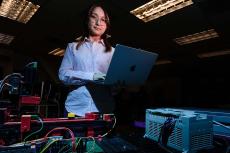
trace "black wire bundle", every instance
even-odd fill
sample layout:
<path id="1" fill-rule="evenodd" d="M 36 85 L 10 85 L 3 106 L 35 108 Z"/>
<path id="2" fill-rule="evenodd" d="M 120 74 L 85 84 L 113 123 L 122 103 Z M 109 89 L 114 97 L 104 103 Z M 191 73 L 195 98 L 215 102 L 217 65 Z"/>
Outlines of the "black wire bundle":
<path id="1" fill-rule="evenodd" d="M 166 118 L 168 119 L 166 120 L 161 128 L 160 134 L 158 139 L 158 143 L 160 143 L 162 145 L 166 146 L 170 135 L 171 135 L 173 131 L 175 126 L 176 120 L 171 117 L 168 117 L 170 118 Z"/>

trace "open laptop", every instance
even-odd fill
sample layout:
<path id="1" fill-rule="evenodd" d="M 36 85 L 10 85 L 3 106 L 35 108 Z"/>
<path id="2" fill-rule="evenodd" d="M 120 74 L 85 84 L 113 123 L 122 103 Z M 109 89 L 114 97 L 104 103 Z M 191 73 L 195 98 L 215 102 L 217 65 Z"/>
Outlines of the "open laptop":
<path id="1" fill-rule="evenodd" d="M 152 52 L 148 52 L 140 49 L 137 49 L 122 45 L 118 44 L 117 44 L 115 48 L 115 52 L 114 53 L 109 67 L 106 75 L 105 80 L 102 80 L 96 81 L 96 83 L 108 85 L 116 84 L 129 85 L 143 85 L 148 77 L 156 60 L 158 56 L 158 54 Z"/>

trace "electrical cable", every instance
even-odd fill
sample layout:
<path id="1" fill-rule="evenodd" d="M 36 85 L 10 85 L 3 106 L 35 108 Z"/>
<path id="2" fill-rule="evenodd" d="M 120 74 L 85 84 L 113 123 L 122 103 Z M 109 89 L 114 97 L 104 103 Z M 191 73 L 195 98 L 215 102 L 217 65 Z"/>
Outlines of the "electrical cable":
<path id="1" fill-rule="evenodd" d="M 95 138 L 102 138 L 109 134 L 114 128 L 116 124 L 116 118 L 114 115 L 114 122 L 112 127 L 109 131 L 104 134 L 100 136 L 94 137 L 81 137 L 77 140 L 79 141 L 76 140 L 73 132 L 69 128 L 63 127 L 58 127 L 51 130 L 42 138 L 42 140 L 46 140 L 50 137 L 47 137 L 53 132 L 57 130 L 67 130 L 69 133 L 71 137 L 71 139 L 63 139 L 66 140 L 71 140 L 72 142 L 72 150 L 74 153 L 76 149 L 82 139 L 87 138 L 87 139 L 90 138 L 94 141 L 94 144 L 93 142 L 91 149 L 87 152 L 89 153 L 93 151 L 95 146 L 96 141 L 95 140 Z M 24 142 L 24 146 L 26 142 L 26 138 L 27 139 L 36 133 L 40 132 L 43 128 L 43 122 L 40 117 L 37 116 L 39 120 L 41 123 L 41 128 L 39 130 L 32 133 L 26 137 L 25 136 Z M 49 146 L 53 144 L 53 143 L 57 141 L 56 139 L 56 141 L 52 141 L 52 142 L 46 145 L 40 153 L 42 153 L 46 151 Z M 60 149 L 58 153 L 59 153 L 65 149 L 65 148 L 69 146 L 70 145 L 66 145 Z M 68 152 L 71 148 L 69 148 L 69 149 L 64 152 Z M 35 141 L 33 140 L 29 141 L 27 142 L 30 142 Z M 78 141 L 77 142 L 75 145 L 75 141 Z"/>
<path id="2" fill-rule="evenodd" d="M 94 137 L 87 137 L 90 138 L 94 141 L 93 142 L 92 146 L 88 152 L 85 153 L 89 153 L 94 150 L 96 142 Z"/>
<path id="3" fill-rule="evenodd" d="M 48 101 L 50 94 L 52 86 L 51 84 L 50 84 L 48 93 L 46 97 L 46 103 Z"/>
<path id="4" fill-rule="evenodd" d="M 0 88 L 0 94 L 6 85 L 13 88 L 13 86 L 8 83 L 4 83 Z"/>
<path id="5" fill-rule="evenodd" d="M 79 138 L 78 142 L 76 144 L 76 149 L 77 147 L 80 143 L 80 142 L 82 139 L 83 138 Z"/>
<path id="6" fill-rule="evenodd" d="M 68 144 L 64 146 L 57 152 L 60 153 L 67 147 L 70 146 L 72 146 Z M 71 142 L 71 139 L 64 139 L 61 141 L 65 140 L 69 141 L 70 140 Z M 76 143 L 78 139 L 76 137 L 75 141 L 76 139 Z M 68 150 L 69 151 L 71 148 L 68 149 Z M 77 146 L 76 147 L 77 149 Z"/>
<path id="7" fill-rule="evenodd" d="M 69 144 L 68 144 L 64 146 L 57 152 L 60 153 L 65 149 L 65 148 L 69 146 Z M 72 148 L 68 149 L 69 150 Z"/>
<path id="8" fill-rule="evenodd" d="M 0 81 L 0 94 L 5 84 L 4 83 L 9 77 L 14 76 L 18 76 L 19 78 L 23 78 L 23 76 L 19 73 L 14 73 L 10 74 L 4 77 L 3 80 Z"/>
<path id="9" fill-rule="evenodd" d="M 174 118 L 170 117 L 168 118 L 167 118 L 163 125 L 162 125 L 158 139 L 158 144 L 161 148 L 170 153 L 172 153 L 172 151 L 171 151 L 166 147 L 167 145 L 168 140 L 174 129 L 176 122 L 176 120 Z"/>
<path id="10" fill-rule="evenodd" d="M 45 146 L 40 152 L 40 153 L 44 153 L 52 144 L 58 141 L 61 141 L 59 140 L 54 140 L 52 141 Z"/>
<path id="11" fill-rule="evenodd" d="M 37 62 L 32 62 L 28 63 L 25 67 L 25 68 L 31 66 L 29 65 L 33 65 L 33 67 L 37 67 Z"/>
<path id="12" fill-rule="evenodd" d="M 41 124 L 41 128 L 38 130 L 32 133 L 25 137 L 23 143 L 24 141 L 24 145 L 26 143 L 26 139 L 27 139 L 33 135 L 39 132 L 43 129 L 43 122 L 41 118 L 37 116 L 36 116 L 40 122 Z"/>
<path id="13" fill-rule="evenodd" d="M 94 143 L 90 150 L 89 149 L 88 153 L 92 151 L 93 151 L 94 148 L 96 143 L 95 139 L 100 138 L 102 138 L 108 135 L 114 128 L 116 124 L 116 118 L 114 115 L 113 119 L 114 117 L 114 123 L 112 127 L 109 131 L 102 135 L 100 135 L 96 137 L 90 137 L 92 136 L 86 137 L 80 137 L 78 142 L 77 143 L 75 148 L 77 148 L 77 147 L 79 144 L 81 140 L 82 139 L 86 139 L 90 138 L 93 139 Z M 62 153 L 64 153 L 68 152 L 68 151 L 72 148 L 69 149 Z M 59 150 L 59 153 L 63 150 L 65 149 L 61 148 L 63 149 Z M 68 146 L 63 146 L 66 147 Z"/>
<path id="14" fill-rule="evenodd" d="M 223 124 L 217 121 L 213 120 L 213 124 L 214 123 L 223 127 L 229 130 L 230 130 L 230 127 Z"/>
<path id="15" fill-rule="evenodd" d="M 116 124 L 116 117 L 114 115 L 113 119 L 114 117 L 114 123 L 112 127 L 109 131 L 102 135 L 100 135 L 94 138 L 102 138 L 109 134 L 114 128 Z"/>
<path id="16" fill-rule="evenodd" d="M 4 77 L 0 83 L 1 83 L 0 86 L 2 85 L 4 81 L 8 79 L 9 77 L 14 76 L 20 76 L 18 77 L 23 78 L 23 76 L 19 73 L 14 73 L 10 74 Z"/>
<path id="17" fill-rule="evenodd" d="M 78 140 L 78 142 L 76 144 L 76 149 L 82 139 L 84 138 L 80 137 Z M 70 148 L 64 152 L 62 153 L 68 153 L 66 152 L 70 151 L 71 148 Z"/>
<path id="18" fill-rule="evenodd" d="M 161 128 L 160 134 L 159 135 L 158 142 L 164 145 L 167 145 L 168 140 L 170 135 L 171 135 L 173 131 L 175 126 L 176 120 L 172 119 L 174 118 L 168 117 L 170 118 L 166 118 L 168 119 L 166 120 Z"/>
<path id="19" fill-rule="evenodd" d="M 75 137 L 73 131 L 66 127 L 59 127 L 55 128 L 50 131 L 46 134 L 44 138 L 47 139 L 48 135 L 53 132 L 59 130 L 64 130 L 68 131 L 71 136 L 72 144 L 72 150 L 74 153 L 76 149 L 75 142 Z"/>

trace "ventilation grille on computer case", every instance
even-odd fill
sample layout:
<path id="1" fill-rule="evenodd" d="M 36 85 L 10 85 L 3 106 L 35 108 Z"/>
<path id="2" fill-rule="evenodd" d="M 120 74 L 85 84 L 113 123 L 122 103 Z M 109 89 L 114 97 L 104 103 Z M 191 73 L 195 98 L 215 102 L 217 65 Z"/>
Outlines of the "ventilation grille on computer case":
<path id="1" fill-rule="evenodd" d="M 148 138 L 152 139 L 156 141 L 158 141 L 159 135 L 160 137 L 160 132 L 163 125 L 162 123 L 152 122 L 154 121 L 149 121 L 147 126 L 148 126 L 146 133 Z M 183 149 L 182 148 L 182 129 L 180 128 L 175 127 L 172 133 L 169 138 L 168 142 L 172 145 L 177 146 L 177 148 Z"/>
<path id="2" fill-rule="evenodd" d="M 160 134 L 161 128 L 163 124 L 154 122 L 153 121 L 149 121 L 149 125 L 147 126 L 149 126 L 148 131 L 148 135 L 149 137 L 154 139 L 157 140 Z"/>
<path id="3" fill-rule="evenodd" d="M 170 137 L 169 138 L 169 143 L 171 143 L 171 144 L 176 146 L 181 149 L 182 149 L 183 144 L 182 137 L 182 129 L 177 127 L 175 127 Z"/>
<path id="4" fill-rule="evenodd" d="M 205 114 L 201 114 L 193 112 L 195 111 L 190 111 L 177 109 L 163 108 L 157 109 L 146 109 L 146 126 L 145 137 L 151 139 L 156 142 L 161 144 L 162 146 L 177 150 L 181 152 L 192 153 L 196 152 L 203 149 L 212 149 L 213 136 L 212 117 Z"/>
<path id="5" fill-rule="evenodd" d="M 212 141 L 209 140 L 212 140 L 212 135 L 211 133 L 207 133 L 205 134 L 199 135 L 195 135 L 191 136 L 191 150 L 197 150 L 202 148 L 211 146 L 212 145 Z"/>

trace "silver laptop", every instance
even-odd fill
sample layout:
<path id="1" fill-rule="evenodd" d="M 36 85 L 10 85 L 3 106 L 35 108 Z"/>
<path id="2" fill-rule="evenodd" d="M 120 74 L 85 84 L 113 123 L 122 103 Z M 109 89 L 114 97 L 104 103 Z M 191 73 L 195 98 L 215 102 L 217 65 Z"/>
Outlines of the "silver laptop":
<path id="1" fill-rule="evenodd" d="M 132 48 L 124 45 L 117 44 L 115 48 L 115 51 L 106 75 L 105 80 L 102 80 L 96 81 L 96 83 L 108 85 L 116 84 L 129 85 L 143 85 L 147 79 L 155 63 L 158 56 L 158 54 L 157 53 L 149 52 L 139 49 Z"/>

